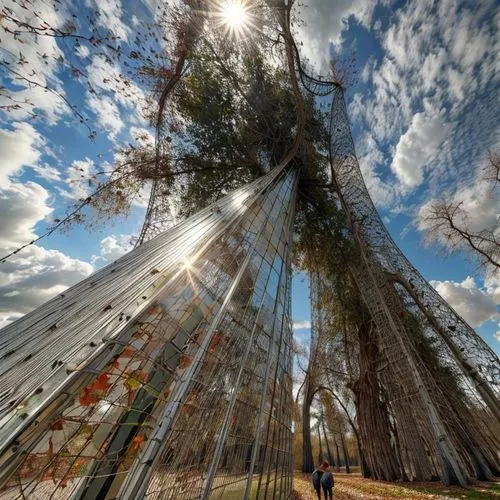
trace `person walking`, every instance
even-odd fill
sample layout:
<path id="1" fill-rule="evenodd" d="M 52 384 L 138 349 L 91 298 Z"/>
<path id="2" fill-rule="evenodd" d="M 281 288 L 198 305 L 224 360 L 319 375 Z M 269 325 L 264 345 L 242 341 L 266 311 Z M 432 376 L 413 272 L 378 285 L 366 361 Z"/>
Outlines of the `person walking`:
<path id="1" fill-rule="evenodd" d="M 325 500 L 332 500 L 333 491 L 334 483 L 333 473 L 329 469 L 329 462 L 323 462 L 320 466 L 323 472 L 321 476 L 320 481 L 321 487 L 323 491 Z M 318 492 L 318 498 L 320 498 L 320 494 Z"/>
<path id="2" fill-rule="evenodd" d="M 321 479 L 324 471 L 323 470 L 321 464 L 312 474 L 312 483 L 315 490 L 317 494 L 318 500 L 321 500 Z"/>

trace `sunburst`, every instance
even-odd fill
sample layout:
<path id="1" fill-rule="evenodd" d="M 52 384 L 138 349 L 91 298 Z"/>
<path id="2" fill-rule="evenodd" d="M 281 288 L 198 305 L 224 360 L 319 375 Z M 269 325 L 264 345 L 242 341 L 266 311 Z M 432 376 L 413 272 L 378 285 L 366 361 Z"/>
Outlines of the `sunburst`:
<path id="1" fill-rule="evenodd" d="M 225 29 L 227 33 L 233 36 L 241 37 L 250 30 L 252 23 L 252 17 L 250 5 L 247 0 L 223 0 L 218 2 L 217 15 L 221 24 Z"/>

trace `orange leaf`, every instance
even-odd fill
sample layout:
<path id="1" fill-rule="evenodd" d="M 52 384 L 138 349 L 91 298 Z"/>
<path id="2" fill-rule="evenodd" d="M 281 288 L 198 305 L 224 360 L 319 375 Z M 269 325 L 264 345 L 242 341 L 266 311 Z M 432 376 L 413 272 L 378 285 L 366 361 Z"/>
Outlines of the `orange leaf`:
<path id="1" fill-rule="evenodd" d="M 191 362 L 191 358 L 188 356 L 184 354 L 182 354 L 180 358 L 179 365 L 179 367 L 183 369 L 189 366 Z"/>
<path id="2" fill-rule="evenodd" d="M 133 355 L 135 351 L 135 349 L 131 347 L 126 347 L 122 352 L 119 357 L 122 358 L 131 358 Z"/>
<path id="3" fill-rule="evenodd" d="M 224 343 L 228 341 L 228 336 L 220 332 L 216 332 L 218 333 L 215 333 L 210 342 L 208 350 L 209 352 L 213 352 L 219 344 L 220 344 Z"/>
<path id="4" fill-rule="evenodd" d="M 112 384 L 109 381 L 109 376 L 105 373 L 101 373 L 93 383 L 84 388 L 81 394 L 79 399 L 80 405 L 85 406 L 89 406 L 95 404 L 102 399 L 106 394 L 109 388 Z"/>
<path id="5" fill-rule="evenodd" d="M 135 452 L 139 451 L 141 447 L 145 440 L 143 435 L 136 435 L 132 440 L 131 446 L 130 447 L 130 451 Z"/>
<path id="6" fill-rule="evenodd" d="M 90 406 L 96 404 L 99 400 L 100 399 L 91 394 L 91 390 L 87 387 L 86 388 L 85 387 L 80 395 L 79 400 L 81 406 Z"/>
<path id="7" fill-rule="evenodd" d="M 112 385 L 108 382 L 109 378 L 109 376 L 105 373 L 101 373 L 98 377 L 92 386 L 92 389 L 96 392 L 103 391 L 107 391 L 107 389 Z"/>

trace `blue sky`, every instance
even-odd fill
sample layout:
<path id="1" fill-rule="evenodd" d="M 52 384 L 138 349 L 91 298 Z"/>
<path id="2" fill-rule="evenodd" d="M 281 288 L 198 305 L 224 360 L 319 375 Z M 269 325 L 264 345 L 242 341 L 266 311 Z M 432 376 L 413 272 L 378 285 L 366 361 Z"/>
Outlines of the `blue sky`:
<path id="1" fill-rule="evenodd" d="M 500 23 L 500 14 L 494 1 L 416 0 L 412 2 L 381 0 L 310 0 L 298 11 L 305 23 L 296 27 L 303 54 L 318 72 L 326 72 L 328 58 L 356 59 L 359 81 L 348 90 L 348 101 L 358 155 L 368 189 L 395 241 L 425 277 L 471 323 L 498 352 L 500 344 L 496 306 L 500 301 L 500 278 L 479 269 L 460 254 L 446 258 L 431 247 L 425 247 L 419 215 L 430 201 L 445 193 L 471 210 L 470 224 L 476 229 L 497 224 L 499 202 L 478 177 L 488 149 L 498 148 L 500 126 L 498 114 L 499 40 L 495 27 Z M 58 96 L 13 80 L 1 66 L 0 106 L 12 103 L 6 96 L 19 100 L 29 98 L 38 117 L 31 119 L 26 106 L 0 114 L 0 246 L 5 252 L 33 239 L 91 189 L 81 177 L 106 169 L 107 162 L 112 163 L 122 144 L 135 143 L 152 133 L 142 115 L 146 92 L 132 81 L 127 93 L 114 93 L 110 82 L 126 69 L 118 68 L 83 43 L 80 47 L 45 37 L 22 36 L 22 64 L 17 40 L 0 28 L 1 58 L 23 75 L 34 70 L 38 83 L 55 88 L 79 108 L 89 127 L 83 126 Z M 130 249 L 129 239 L 139 230 L 148 192 L 133 207 L 129 217 L 98 227 L 91 232 L 81 227 L 50 236 L 13 257 L 0 268 L 0 326 L 16 318 Z M 155 14 L 156 1 L 87 0 L 76 3 L 67 2 L 55 13 L 48 2 L 36 3 L 41 17 L 51 26 L 63 26 L 93 10 L 99 30 L 109 30 L 131 43 L 142 22 Z M 300 276 L 294 280 L 293 314 L 298 326 L 306 326 L 309 319 L 307 280 Z M 8 0 L 3 3 L 21 18 L 32 15 Z M 296 329 L 301 338 L 307 338 L 308 328 Z M 85 78 L 75 77 L 75 67 L 85 73 Z M 93 142 L 87 137 L 92 130 L 98 132 Z M 40 55 L 48 54 L 46 65 Z"/>

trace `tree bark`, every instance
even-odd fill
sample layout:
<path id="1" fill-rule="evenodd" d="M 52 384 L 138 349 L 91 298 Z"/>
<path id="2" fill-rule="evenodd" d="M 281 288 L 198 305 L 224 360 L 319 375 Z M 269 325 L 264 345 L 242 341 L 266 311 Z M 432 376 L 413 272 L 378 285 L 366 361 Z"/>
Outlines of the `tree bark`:
<path id="1" fill-rule="evenodd" d="M 333 461 L 333 457 L 331 451 L 329 442 L 326 430 L 324 419 L 322 419 L 322 427 L 325 441 L 327 450 L 327 454 L 329 463 L 332 463 Z"/>
<path id="2" fill-rule="evenodd" d="M 302 414 L 303 445 L 302 448 L 302 472 L 311 473 L 314 471 L 314 466 L 312 454 L 311 429 L 310 426 L 310 409 L 314 394 L 311 385 L 311 379 L 308 373 L 306 375 L 307 379 L 305 392 L 303 401 Z"/>
<path id="3" fill-rule="evenodd" d="M 341 444 L 343 451 L 346 473 L 351 473 L 350 468 L 348 452 L 346 445 L 344 433 L 343 434 L 342 429 L 340 429 L 340 434 Z"/>
<path id="4" fill-rule="evenodd" d="M 378 350 L 375 333 L 370 322 L 364 322 L 358 330 L 360 349 L 359 358 L 360 372 L 359 378 L 353 385 L 353 391 L 356 397 L 356 403 L 361 444 L 371 475 L 375 479 L 380 479 L 390 481 L 400 479 L 399 467 L 397 456 L 391 444 L 391 438 L 389 430 L 389 419 L 386 405 L 380 399 L 380 386 L 375 368 L 378 357 Z"/>
<path id="5" fill-rule="evenodd" d="M 319 447 L 318 464 L 321 464 L 324 460 L 323 451 L 322 447 L 320 429 L 319 423 L 318 421 L 317 431 L 318 437 Z"/>
<path id="6" fill-rule="evenodd" d="M 336 440 L 334 436 L 334 442 L 336 453 L 336 471 L 340 473 L 341 463 L 339 449 L 337 440 Z"/>

